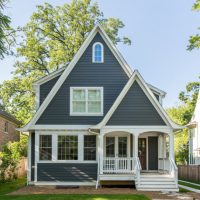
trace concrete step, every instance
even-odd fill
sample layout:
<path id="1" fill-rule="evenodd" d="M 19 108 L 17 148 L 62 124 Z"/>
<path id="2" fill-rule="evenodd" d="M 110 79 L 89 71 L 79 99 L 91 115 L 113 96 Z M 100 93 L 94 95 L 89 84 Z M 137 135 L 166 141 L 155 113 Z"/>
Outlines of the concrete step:
<path id="1" fill-rule="evenodd" d="M 177 188 L 160 188 L 162 189 L 158 188 L 142 188 L 138 187 L 140 188 L 137 187 L 137 190 L 140 191 L 159 191 L 163 192 L 161 191 L 165 192 L 163 191 L 170 192 L 177 192 L 180 190 Z"/>
<path id="2" fill-rule="evenodd" d="M 175 182 L 173 181 L 171 182 L 140 182 L 140 184 L 145 185 L 175 185 Z"/>

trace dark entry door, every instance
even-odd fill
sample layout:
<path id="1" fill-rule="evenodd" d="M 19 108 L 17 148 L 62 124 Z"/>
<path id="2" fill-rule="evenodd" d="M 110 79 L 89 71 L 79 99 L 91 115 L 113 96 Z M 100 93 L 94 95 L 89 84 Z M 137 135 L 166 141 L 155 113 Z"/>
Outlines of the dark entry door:
<path id="1" fill-rule="evenodd" d="M 148 137 L 148 165 L 149 170 L 158 170 L 158 137 Z"/>
<path id="2" fill-rule="evenodd" d="M 139 138 L 138 141 L 138 157 L 139 157 L 142 169 L 142 170 L 146 170 L 146 138 Z"/>

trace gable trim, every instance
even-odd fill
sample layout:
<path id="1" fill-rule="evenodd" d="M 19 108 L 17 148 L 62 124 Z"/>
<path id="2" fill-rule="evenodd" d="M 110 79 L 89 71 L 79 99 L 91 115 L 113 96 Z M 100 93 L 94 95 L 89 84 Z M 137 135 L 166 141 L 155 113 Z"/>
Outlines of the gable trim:
<path id="1" fill-rule="evenodd" d="M 153 93 L 149 88 L 142 77 L 137 70 L 135 70 L 131 77 L 121 92 L 112 106 L 103 119 L 100 123 L 95 126 L 91 127 L 93 129 L 101 129 L 101 128 L 106 126 L 107 123 L 113 114 L 114 112 L 122 101 L 125 96 L 135 81 L 137 81 L 137 82 L 143 91 L 154 107 L 165 123 L 172 128 L 178 130 L 176 129 L 180 129 L 184 128 L 172 122 L 171 120 L 163 108 L 157 100 Z"/>

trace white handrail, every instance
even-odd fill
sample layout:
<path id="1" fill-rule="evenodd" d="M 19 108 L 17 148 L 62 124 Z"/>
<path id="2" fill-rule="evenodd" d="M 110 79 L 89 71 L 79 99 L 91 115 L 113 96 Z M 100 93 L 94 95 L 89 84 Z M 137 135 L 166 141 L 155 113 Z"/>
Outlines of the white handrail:
<path id="1" fill-rule="evenodd" d="M 136 157 L 136 162 L 135 169 L 137 182 L 137 186 L 140 186 L 140 172 L 142 168 L 141 169 L 141 164 L 139 158 L 140 157 Z"/>
<path id="2" fill-rule="evenodd" d="M 178 169 L 173 159 L 169 158 L 170 164 L 170 172 L 173 177 L 174 177 L 176 184 L 177 188 L 178 186 Z"/>

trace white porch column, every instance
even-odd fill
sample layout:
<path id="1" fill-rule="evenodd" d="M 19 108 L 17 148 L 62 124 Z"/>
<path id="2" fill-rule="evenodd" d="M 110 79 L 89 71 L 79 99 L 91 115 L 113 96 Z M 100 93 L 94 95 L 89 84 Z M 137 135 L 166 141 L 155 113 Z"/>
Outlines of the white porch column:
<path id="1" fill-rule="evenodd" d="M 134 136 L 133 139 L 133 145 L 134 143 L 133 152 L 133 157 L 136 157 L 134 158 L 138 157 L 138 135 L 136 134 L 137 135 L 132 135 Z"/>
<path id="2" fill-rule="evenodd" d="M 170 150 L 169 151 L 169 155 L 172 160 L 175 160 L 174 151 L 174 134 L 172 131 L 169 136 L 169 140 L 170 144 L 169 143 Z"/>
<path id="3" fill-rule="evenodd" d="M 103 136 L 104 136 L 101 132 L 99 135 L 99 139 L 98 137 L 99 141 L 99 173 L 102 174 L 103 174 Z"/>

